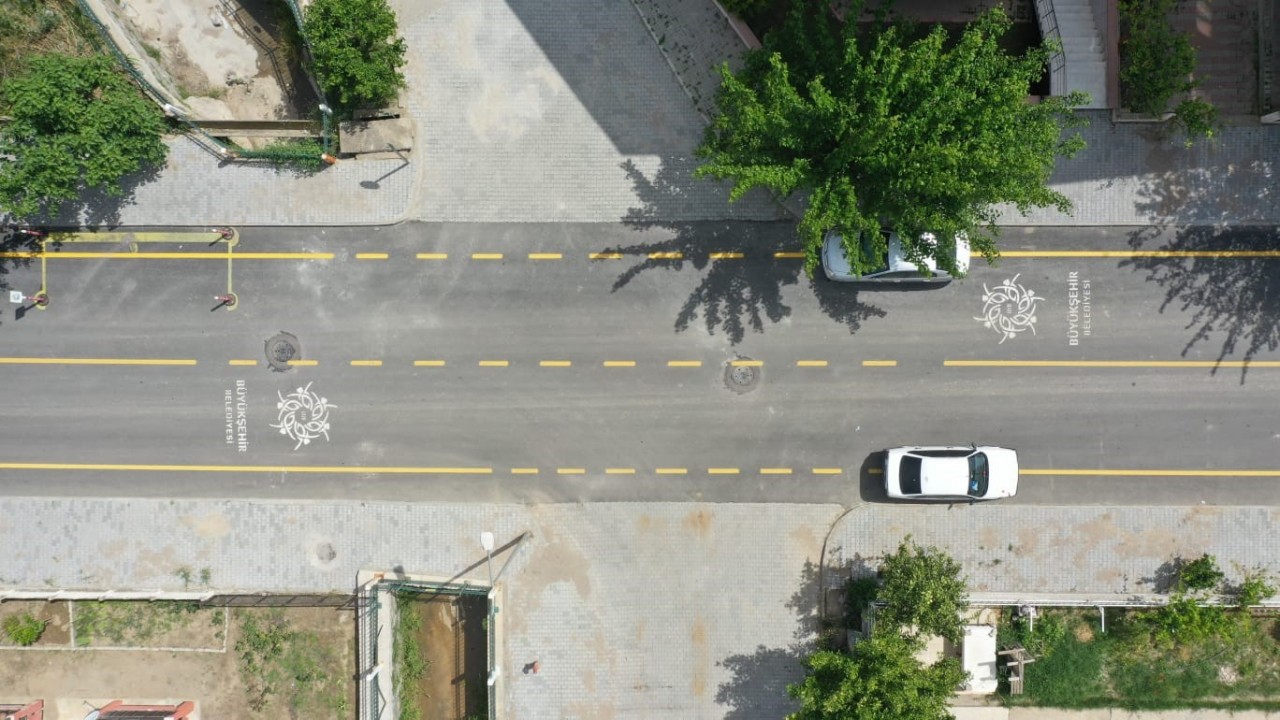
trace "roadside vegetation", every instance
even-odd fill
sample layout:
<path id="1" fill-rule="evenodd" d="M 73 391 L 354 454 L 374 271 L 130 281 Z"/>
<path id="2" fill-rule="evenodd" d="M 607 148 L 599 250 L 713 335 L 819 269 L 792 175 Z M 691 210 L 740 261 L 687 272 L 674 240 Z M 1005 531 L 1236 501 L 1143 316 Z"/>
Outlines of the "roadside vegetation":
<path id="1" fill-rule="evenodd" d="M 217 608 L 205 608 L 194 602 L 182 601 L 78 601 L 73 604 L 76 646 L 146 647 L 164 643 L 165 636 L 171 636 L 176 632 L 186 636 L 204 638 L 197 646 L 221 645 L 224 632 L 224 610 Z"/>
<path id="2" fill-rule="evenodd" d="M 37 619 L 30 612 L 5 618 L 3 625 L 3 630 L 10 641 L 19 646 L 26 647 L 33 645 L 40 639 L 47 625 L 47 621 Z"/>
<path id="3" fill-rule="evenodd" d="M 1121 101 L 1124 107 L 1136 113 L 1157 117 L 1171 112 L 1173 122 L 1187 134 L 1187 144 L 1198 138 L 1209 138 L 1214 135 L 1217 122 L 1217 111 L 1209 102 L 1193 95 L 1200 82 L 1194 77 L 1196 53 L 1187 34 L 1175 31 L 1168 20 L 1177 8 L 1177 0 L 1118 0 L 1121 40 L 1119 49 Z"/>
<path id="4" fill-rule="evenodd" d="M 386 0 L 314 0 L 304 11 L 303 30 L 311 49 L 317 78 L 326 95 L 340 113 L 348 113 L 353 109 L 382 106 L 394 100 L 406 81 L 400 69 L 405 65 L 406 42 L 398 35 L 397 19 Z"/>
<path id="5" fill-rule="evenodd" d="M 394 690 L 399 702 L 399 720 L 422 720 L 423 714 L 420 702 L 419 686 L 431 665 L 425 654 L 426 650 L 418 640 L 424 622 L 414 595 L 402 592 L 396 596 L 398 609 L 394 634 Z"/>
<path id="6" fill-rule="evenodd" d="M 276 703 L 286 709 L 288 717 L 345 717 L 349 711 L 348 703 L 349 675 L 345 673 L 339 653 L 315 633 L 294 628 L 281 609 L 237 609 L 238 635 L 234 647 L 241 676 L 249 692 L 249 705 L 257 713 Z"/>

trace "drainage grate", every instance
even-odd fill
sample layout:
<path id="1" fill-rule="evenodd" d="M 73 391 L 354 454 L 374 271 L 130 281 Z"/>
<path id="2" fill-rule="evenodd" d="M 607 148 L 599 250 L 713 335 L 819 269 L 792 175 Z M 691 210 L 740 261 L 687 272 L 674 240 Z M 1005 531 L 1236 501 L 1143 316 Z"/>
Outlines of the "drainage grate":
<path id="1" fill-rule="evenodd" d="M 265 347 L 266 359 L 269 365 L 276 371 L 286 371 L 290 369 L 289 362 L 300 357 L 300 345 L 296 336 L 282 331 L 266 341 Z"/>
<path id="2" fill-rule="evenodd" d="M 728 389 L 738 394 L 744 394 L 754 389 L 758 385 L 761 375 L 760 367 L 751 365 L 740 364 L 744 362 L 750 362 L 749 358 L 739 357 L 735 359 L 739 364 L 730 363 L 726 365 L 725 378 L 725 384 Z"/>

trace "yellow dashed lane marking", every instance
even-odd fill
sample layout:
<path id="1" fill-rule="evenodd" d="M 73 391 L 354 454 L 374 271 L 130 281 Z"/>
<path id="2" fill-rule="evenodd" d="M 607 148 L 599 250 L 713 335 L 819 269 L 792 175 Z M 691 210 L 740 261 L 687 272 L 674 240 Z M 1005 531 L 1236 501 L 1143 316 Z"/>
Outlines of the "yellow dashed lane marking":
<path id="1" fill-rule="evenodd" d="M 1273 250 L 1241 251 L 1186 251 L 1164 250 L 1137 250 L 1117 251 L 1087 250 L 1081 251 L 1061 250 L 1047 251 L 1001 251 L 1000 256 L 1008 258 L 1219 258 L 1223 259 L 1236 258 L 1280 258 L 1280 251 Z"/>
<path id="2" fill-rule="evenodd" d="M 389 253 L 357 253 L 355 257 L 359 260 L 384 260 L 389 258 Z"/>
<path id="3" fill-rule="evenodd" d="M 757 360 L 734 360 L 729 362 L 732 367 L 763 367 L 763 361 Z"/>
<path id="4" fill-rule="evenodd" d="M 648 254 L 648 258 L 654 260 L 681 260 L 684 255 L 680 252 L 653 252 Z"/>
<path id="5" fill-rule="evenodd" d="M 1037 360 L 1015 361 L 989 360 L 944 360 L 944 366 L 953 367 L 1049 367 L 1072 368 L 1275 368 L 1280 367 L 1280 361 L 1100 361 L 1059 361 Z"/>
<path id="6" fill-rule="evenodd" d="M 235 260 L 330 260 L 334 258 L 334 253 L 286 252 L 273 253 L 267 252 L 249 253 L 206 252 L 85 252 L 64 251 L 60 252 L 29 253 L 9 252 L 0 253 L 0 257 L 7 258 L 85 259 L 166 260 L 226 260 L 230 257 Z"/>
<path id="7" fill-rule="evenodd" d="M 509 361 L 505 360 L 482 360 L 477 364 L 481 367 L 509 367 Z"/>
<path id="8" fill-rule="evenodd" d="M 256 366 L 259 362 L 255 360 L 241 359 L 234 359 L 229 361 L 228 365 L 235 366 Z"/>
<path id="9" fill-rule="evenodd" d="M 529 475 L 538 474 L 539 472 L 538 468 L 512 468 L 511 470 L 512 474 L 523 475 Z"/>
<path id="10" fill-rule="evenodd" d="M 820 475 L 835 475 L 844 473 L 842 468 L 813 468 L 812 470 L 813 474 Z"/>
<path id="11" fill-rule="evenodd" d="M 788 475 L 792 474 L 792 468 L 761 468 L 759 473 L 766 475 Z"/>
<path id="12" fill-rule="evenodd" d="M 660 475 L 683 475 L 687 474 L 687 468 L 657 468 L 656 473 Z"/>
<path id="13" fill-rule="evenodd" d="M 443 367 L 447 363 L 443 360 L 418 360 L 414 362 L 414 366 L 421 367 Z"/>
<path id="14" fill-rule="evenodd" d="M 351 366 L 362 367 L 380 367 L 383 365 L 383 361 L 379 360 L 353 360 L 349 362 Z"/>
<path id="15" fill-rule="evenodd" d="M 805 252 L 774 252 L 774 258 L 779 259 L 805 259 Z"/>
<path id="16" fill-rule="evenodd" d="M 529 253 L 527 257 L 531 260 L 561 260 L 563 256 L 561 253 Z"/>
<path id="17" fill-rule="evenodd" d="M 708 473 L 712 475 L 736 475 L 740 473 L 739 468 L 709 468 Z"/>
<path id="18" fill-rule="evenodd" d="M 619 260 L 623 257 L 621 253 L 603 252 L 597 252 L 593 253 L 589 253 L 588 257 L 592 260 Z"/>
<path id="19" fill-rule="evenodd" d="M 572 365 L 571 361 L 563 360 L 544 360 L 539 362 L 540 367 L 569 367 Z"/>
<path id="20" fill-rule="evenodd" d="M 134 366 L 193 366 L 197 364 L 196 359 L 120 358 L 42 358 L 0 357 L 0 364 L 15 365 L 111 365 Z"/>
<path id="21" fill-rule="evenodd" d="M 419 253 L 415 255 L 417 259 L 430 260 L 444 260 L 448 258 L 448 253 Z"/>
<path id="22" fill-rule="evenodd" d="M 744 259 L 744 253 L 738 252 L 715 252 L 710 254 L 710 258 L 714 260 L 727 259 Z"/>
<path id="23" fill-rule="evenodd" d="M 414 467 L 392 466 L 304 466 L 242 465 L 190 465 L 168 464 L 100 464 L 78 463 L 24 463 L 0 462 L 0 470 L 65 470 L 149 472 L 211 472 L 220 473 L 241 472 L 362 474 L 493 474 L 493 469 L 489 467 Z"/>
<path id="24" fill-rule="evenodd" d="M 674 360 L 667 363 L 668 367 L 702 367 L 702 361 L 680 361 Z"/>
<path id="25" fill-rule="evenodd" d="M 609 475 L 632 475 L 636 474 L 636 470 L 633 468 L 606 468 L 605 473 Z"/>
<path id="26" fill-rule="evenodd" d="M 896 360 L 864 360 L 861 364 L 865 367 L 894 367 L 898 364 Z"/>
<path id="27" fill-rule="evenodd" d="M 636 362 L 634 361 L 603 361 L 603 367 L 636 367 Z"/>
<path id="28" fill-rule="evenodd" d="M 500 260 L 504 257 L 503 253 L 473 253 L 470 257 L 474 260 Z"/>
<path id="29" fill-rule="evenodd" d="M 561 475 L 577 475 L 586 473 L 584 468 L 558 468 L 557 473 Z"/>
<path id="30" fill-rule="evenodd" d="M 795 364 L 799 367 L 828 367 L 828 361 L 822 360 L 800 360 Z"/>
<path id="31" fill-rule="evenodd" d="M 1074 469 L 1033 469 L 1023 468 L 1019 471 L 1022 475 L 1041 476 L 1060 476 L 1145 477 L 1280 477 L 1280 470 L 1274 469 Z"/>
<path id="32" fill-rule="evenodd" d="M 308 367 L 317 366 L 319 361 L 313 360 L 289 360 L 287 364 L 291 366 Z"/>

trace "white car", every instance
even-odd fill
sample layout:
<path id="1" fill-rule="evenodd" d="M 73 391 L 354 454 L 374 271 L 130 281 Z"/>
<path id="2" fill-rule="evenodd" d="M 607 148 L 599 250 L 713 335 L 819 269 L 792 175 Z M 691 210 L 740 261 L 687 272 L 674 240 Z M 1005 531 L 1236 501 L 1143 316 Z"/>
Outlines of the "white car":
<path id="1" fill-rule="evenodd" d="M 1019 477 L 1019 465 L 1016 451 L 999 447 L 970 445 L 966 446 L 908 446 L 886 450 L 883 472 L 887 496 L 894 499 L 972 501 L 1011 497 L 1016 494 Z"/>
<path id="2" fill-rule="evenodd" d="M 952 276 L 947 272 L 938 268 L 936 262 L 931 256 L 924 261 L 929 274 L 922 273 L 919 265 L 907 260 L 898 233 L 883 231 L 887 248 L 887 254 L 883 251 L 877 253 L 868 238 L 863 240 L 863 256 L 875 258 L 872 268 L 860 275 L 856 273 L 845 252 L 840 234 L 829 230 L 824 237 L 821 257 L 824 273 L 831 280 L 840 282 L 929 283 L 941 284 L 952 281 Z M 955 268 L 962 274 L 967 273 L 970 264 L 971 252 L 966 236 L 959 235 L 955 244 Z M 921 245 L 930 246 L 938 242 L 932 233 L 924 233 L 919 240 Z"/>

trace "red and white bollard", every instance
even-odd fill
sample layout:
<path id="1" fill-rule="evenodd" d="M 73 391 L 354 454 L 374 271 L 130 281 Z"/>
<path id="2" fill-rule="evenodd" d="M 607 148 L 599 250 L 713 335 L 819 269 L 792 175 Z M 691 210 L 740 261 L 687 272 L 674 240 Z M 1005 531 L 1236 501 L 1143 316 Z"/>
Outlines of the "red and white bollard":
<path id="1" fill-rule="evenodd" d="M 210 229 L 210 231 L 218 234 L 220 240 L 230 240 L 234 235 L 233 229 L 228 227 L 216 227 Z"/>
<path id="2" fill-rule="evenodd" d="M 228 293 L 228 294 L 215 295 L 214 299 L 220 302 L 220 304 L 230 307 L 235 307 L 237 300 L 236 295 Z"/>
<path id="3" fill-rule="evenodd" d="M 36 295 L 27 297 L 26 299 L 33 301 L 37 307 L 42 308 L 47 307 L 49 303 L 49 298 L 46 292 L 38 292 Z"/>

